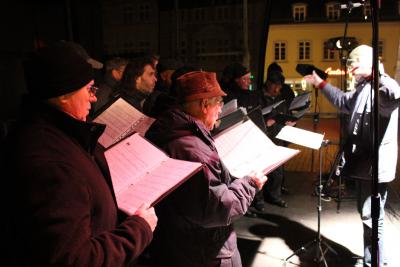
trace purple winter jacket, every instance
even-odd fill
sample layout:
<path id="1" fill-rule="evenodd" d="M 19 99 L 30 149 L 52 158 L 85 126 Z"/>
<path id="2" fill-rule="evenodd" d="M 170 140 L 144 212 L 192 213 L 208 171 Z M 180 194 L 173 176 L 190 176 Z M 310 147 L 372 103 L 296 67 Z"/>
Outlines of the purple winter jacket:
<path id="1" fill-rule="evenodd" d="M 236 235 L 232 226 L 233 221 L 245 214 L 252 201 L 254 196 L 258 190 L 255 184 L 249 176 L 241 179 L 234 179 L 221 161 L 209 131 L 198 121 L 191 116 L 178 109 L 172 109 L 167 112 L 156 121 L 146 133 L 146 137 L 173 158 L 203 163 L 203 171 L 192 177 L 156 207 L 159 222 L 155 234 L 155 245 L 159 261 L 159 266 L 195 266 L 209 266 L 210 261 L 220 258 L 230 259 L 237 250 Z M 233 266 L 242 266 L 240 262 L 232 262 Z"/>

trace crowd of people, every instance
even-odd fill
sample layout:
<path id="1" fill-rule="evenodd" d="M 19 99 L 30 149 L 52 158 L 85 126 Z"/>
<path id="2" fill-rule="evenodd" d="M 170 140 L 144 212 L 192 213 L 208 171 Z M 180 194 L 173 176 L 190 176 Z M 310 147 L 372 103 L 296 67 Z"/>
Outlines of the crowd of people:
<path id="1" fill-rule="evenodd" d="M 18 122 L 7 140 L 4 161 L 6 176 L 3 209 L 9 216 L 4 222 L 5 238 L 8 266 L 134 266 L 142 254 L 146 254 L 153 266 L 242 266 L 232 223 L 242 216 L 265 211 L 265 201 L 283 208 L 289 207 L 282 197 L 282 192 L 286 192 L 283 167 L 279 167 L 267 176 L 254 171 L 243 177 L 233 177 L 220 159 L 211 133 L 219 117 L 224 102 L 236 99 L 239 106 L 250 112 L 254 109 L 267 107 L 284 100 L 277 112 L 290 113 L 288 108 L 295 95 L 285 81 L 282 69 L 276 62 L 269 66 L 266 80 L 262 88 L 252 88 L 251 71 L 241 63 L 232 63 L 224 69 L 218 81 L 217 74 L 173 60 L 164 60 L 152 55 L 145 55 L 132 59 L 112 58 L 105 63 L 104 80 L 94 80 L 94 70 L 99 69 L 101 63 L 91 58 L 81 46 L 63 41 L 37 51 L 23 64 L 28 92 L 24 97 Z M 156 120 L 144 136 L 172 158 L 203 163 L 203 169 L 154 207 L 145 202 L 135 214 L 126 214 L 118 209 L 104 149 L 97 141 L 107 126 L 90 121 L 118 97 L 122 97 L 135 108 Z M 355 92 L 345 93 L 322 80 L 314 73 L 304 78 L 321 91 L 339 109 L 352 114 L 351 133 L 371 108 L 368 101 L 371 97 L 366 88 L 370 85 L 371 66 L 364 60 L 366 55 L 373 55 L 369 46 L 360 46 L 351 55 L 351 70 L 358 80 Z M 393 157 L 382 165 L 380 180 L 381 206 L 380 228 L 383 232 L 383 210 L 386 198 L 386 183 L 393 180 L 397 159 L 397 123 L 396 113 L 400 92 L 398 84 L 386 75 L 382 74 L 383 117 L 387 118 L 387 130 L 382 138 L 381 154 L 386 147 Z M 364 225 L 365 253 L 366 265 L 370 260 L 370 201 L 365 180 L 359 184 L 359 206 Z M 284 125 L 295 126 L 295 122 L 288 121 L 282 124 L 267 116 L 265 120 L 265 134 L 277 145 L 287 145 L 274 137 Z M 364 169 L 372 164 L 362 159 Z M 351 159 L 356 153 L 350 150 L 347 156 Z"/>

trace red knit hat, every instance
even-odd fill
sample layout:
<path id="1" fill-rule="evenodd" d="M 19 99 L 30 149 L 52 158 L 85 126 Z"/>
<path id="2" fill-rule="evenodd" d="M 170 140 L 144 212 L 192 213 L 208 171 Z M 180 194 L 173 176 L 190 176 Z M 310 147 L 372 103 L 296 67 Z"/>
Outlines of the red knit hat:
<path id="1" fill-rule="evenodd" d="M 220 96 L 226 96 L 226 94 L 221 88 L 216 78 L 216 73 L 212 72 L 197 71 L 193 71 L 183 75 L 177 79 L 178 91 L 178 96 L 182 102 L 188 102 L 199 99 L 210 98 Z"/>

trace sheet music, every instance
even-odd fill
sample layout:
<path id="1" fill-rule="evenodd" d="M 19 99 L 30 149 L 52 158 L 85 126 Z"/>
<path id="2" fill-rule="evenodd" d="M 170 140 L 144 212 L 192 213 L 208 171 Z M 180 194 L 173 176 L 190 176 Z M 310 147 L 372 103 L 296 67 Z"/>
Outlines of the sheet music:
<path id="1" fill-rule="evenodd" d="M 227 103 L 226 104 L 225 102 L 220 115 L 219 118 L 221 118 L 237 110 L 238 106 L 237 105 L 237 99 L 233 99 Z"/>
<path id="2" fill-rule="evenodd" d="M 144 203 L 153 204 L 202 167 L 201 163 L 190 162 L 172 159 L 137 133 L 122 141 L 105 152 L 105 156 L 107 160 L 119 208 L 130 214 L 134 213 L 140 205 Z"/>
<path id="3" fill-rule="evenodd" d="M 324 136 L 324 134 L 322 134 L 316 133 L 295 127 L 289 126 L 284 126 L 281 131 L 280 131 L 276 137 L 277 138 L 283 140 L 303 146 L 310 148 L 317 149 L 319 149 L 323 140 Z"/>
<path id="4" fill-rule="evenodd" d="M 134 185 L 130 185 L 124 190 L 117 195 L 117 200 L 119 208 L 126 212 L 128 214 L 133 214 L 143 203 L 147 203 L 153 206 L 169 192 L 186 180 L 181 177 L 188 177 L 193 174 L 194 170 L 197 170 L 202 167 L 200 163 L 190 162 L 172 159 L 171 158 L 166 161 L 162 162 L 162 164 L 152 172 L 146 174 Z"/>
<path id="5" fill-rule="evenodd" d="M 233 128 L 221 135 L 215 138 L 215 142 L 218 152 L 222 160 L 229 170 L 231 174 L 239 178 L 249 174 L 251 171 L 262 172 L 266 174 L 270 172 L 288 160 L 300 151 L 275 145 L 250 119 L 248 121 Z"/>
<path id="6" fill-rule="evenodd" d="M 306 92 L 302 94 L 295 97 L 291 103 L 289 109 L 290 110 L 294 110 L 302 108 L 304 108 L 308 107 L 310 103 L 310 98 L 311 94 L 310 92 Z"/>
<path id="7" fill-rule="evenodd" d="M 134 131 L 139 132 L 143 137 L 145 133 L 154 121 L 154 119 L 147 116 L 143 114 L 123 99 L 119 98 L 109 107 L 96 118 L 95 117 L 94 122 L 106 124 L 106 128 L 103 134 L 99 139 L 99 143 L 106 147 L 106 148 L 123 138 Z"/>
<path id="8" fill-rule="evenodd" d="M 269 106 L 263 108 L 262 111 L 262 115 L 266 115 L 272 112 L 273 108 L 274 109 L 284 102 L 286 101 L 284 100 L 280 100 L 282 101 L 279 101 Z"/>
<path id="9" fill-rule="evenodd" d="M 113 182 L 115 194 L 119 193 L 130 184 L 134 185 L 144 175 L 159 166 L 161 162 L 167 160 L 168 156 L 136 133 L 124 140 L 116 146 L 113 147 L 105 152 L 105 156 L 107 160 Z"/>

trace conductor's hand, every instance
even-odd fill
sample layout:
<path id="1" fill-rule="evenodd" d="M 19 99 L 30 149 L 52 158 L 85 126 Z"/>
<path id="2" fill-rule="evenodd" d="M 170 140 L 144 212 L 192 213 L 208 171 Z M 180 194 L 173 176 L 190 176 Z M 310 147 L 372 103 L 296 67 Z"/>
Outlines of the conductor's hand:
<path id="1" fill-rule="evenodd" d="M 151 207 L 147 204 L 142 204 L 134 214 L 142 218 L 147 222 L 153 232 L 157 224 L 158 219 L 155 213 L 155 211 L 153 207 Z"/>
<path id="2" fill-rule="evenodd" d="M 309 83 L 313 85 L 317 88 L 318 88 L 318 87 L 323 81 L 316 73 L 314 70 L 313 73 L 309 75 L 304 76 L 304 79 Z"/>
<path id="3" fill-rule="evenodd" d="M 257 186 L 260 190 L 261 190 L 264 185 L 268 179 L 269 178 L 265 175 L 264 175 L 261 173 L 260 173 L 253 172 L 248 175 L 252 178 L 252 180 Z"/>

